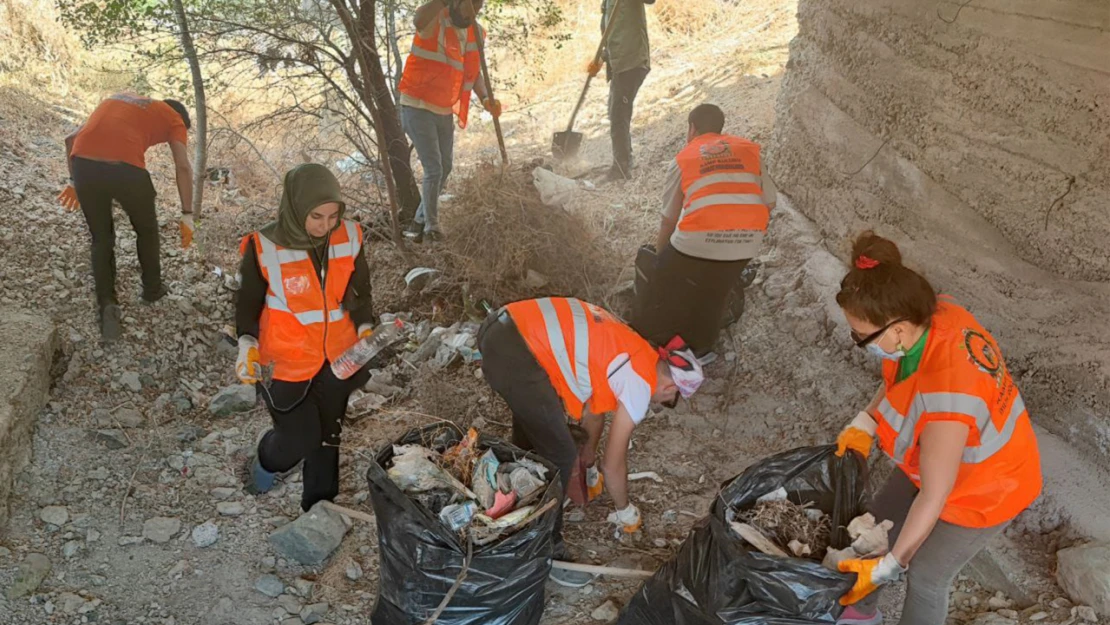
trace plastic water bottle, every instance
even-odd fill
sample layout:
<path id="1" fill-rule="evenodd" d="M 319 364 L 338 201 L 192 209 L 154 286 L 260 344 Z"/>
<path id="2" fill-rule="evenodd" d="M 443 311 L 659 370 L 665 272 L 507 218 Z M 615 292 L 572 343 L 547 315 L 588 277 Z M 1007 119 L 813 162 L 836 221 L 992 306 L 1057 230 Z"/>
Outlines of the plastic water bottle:
<path id="1" fill-rule="evenodd" d="M 352 376 L 367 363 L 386 348 L 403 339 L 403 322 L 399 318 L 392 323 L 382 324 L 371 335 L 358 341 L 331 364 L 332 372 L 338 379 L 345 380 Z"/>

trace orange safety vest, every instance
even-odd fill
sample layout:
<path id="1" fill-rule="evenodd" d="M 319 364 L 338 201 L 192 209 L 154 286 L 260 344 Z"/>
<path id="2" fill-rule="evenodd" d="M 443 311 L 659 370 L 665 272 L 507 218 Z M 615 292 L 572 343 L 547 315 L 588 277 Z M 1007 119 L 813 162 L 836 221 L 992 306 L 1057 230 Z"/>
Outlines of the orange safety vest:
<path id="1" fill-rule="evenodd" d="M 260 322 L 259 347 L 262 365 L 274 364 L 273 379 L 297 382 L 311 379 L 319 372 L 326 360 L 332 362 L 357 341 L 357 333 L 353 322 L 342 304 L 363 240 L 362 228 L 354 221 L 342 220 L 341 225 L 331 233 L 328 244 L 328 259 L 323 288 L 308 251 L 288 249 L 277 245 L 259 232 L 243 237 L 240 246 L 240 256 L 246 253 L 248 243 L 252 238 L 261 274 L 268 284 L 265 303 Z"/>
<path id="2" fill-rule="evenodd" d="M 480 62 L 475 25 L 467 28 L 467 40 L 465 50 L 461 46 L 458 35 L 459 31 L 451 22 L 449 11 L 445 7 L 435 19 L 432 32 L 426 39 L 417 33 L 414 37 L 410 53 L 405 63 L 399 88 L 401 93 L 443 109 L 452 108 L 457 115 L 459 128 L 466 128 L 471 92 L 479 74 Z"/>
<path id="3" fill-rule="evenodd" d="M 694 138 L 676 157 L 684 200 L 675 235 L 692 247 L 713 246 L 712 258 L 719 260 L 737 260 L 751 257 L 750 246 L 761 242 L 768 225 L 770 212 L 763 198 L 761 171 L 760 146 L 748 140 L 733 136 L 709 133 Z M 737 254 L 729 254 L 728 247 L 737 250 Z"/>
<path id="4" fill-rule="evenodd" d="M 920 436 L 926 425 L 936 421 L 957 421 L 969 425 L 970 431 L 955 484 L 941 514 L 941 519 L 958 526 L 977 528 L 991 527 L 1013 519 L 1040 495 L 1042 484 L 1038 445 L 1025 404 L 1005 365 L 995 340 L 966 309 L 942 298 L 934 315 L 918 370 L 903 381 L 896 382 L 898 362 L 884 361 L 885 397 L 872 415 L 878 422 L 877 434 L 880 447 L 910 479 L 920 488 Z"/>
<path id="5" fill-rule="evenodd" d="M 626 354 L 635 372 L 651 386 L 653 392 L 656 387 L 658 354 L 645 339 L 606 310 L 573 298 L 541 298 L 510 303 L 505 307 L 533 355 L 547 373 L 567 412 L 576 420 L 580 420 L 586 407 L 592 414 L 601 414 L 617 409 L 618 401 L 608 382 L 610 364 L 621 354 Z"/>

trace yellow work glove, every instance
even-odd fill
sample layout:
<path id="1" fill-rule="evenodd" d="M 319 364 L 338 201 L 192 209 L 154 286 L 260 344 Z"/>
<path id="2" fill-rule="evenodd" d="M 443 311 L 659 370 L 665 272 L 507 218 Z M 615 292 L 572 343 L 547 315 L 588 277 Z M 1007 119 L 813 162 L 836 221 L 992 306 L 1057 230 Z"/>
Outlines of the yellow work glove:
<path id="1" fill-rule="evenodd" d="M 236 362 L 236 375 L 243 384 L 254 384 L 261 381 L 262 375 L 261 358 L 257 339 L 249 335 L 244 335 L 238 338 L 238 356 Z"/>
<path id="2" fill-rule="evenodd" d="M 64 208 L 69 211 L 74 211 L 81 207 L 80 206 L 75 190 L 72 184 L 67 184 L 56 198 Z"/>
<path id="3" fill-rule="evenodd" d="M 839 600 L 840 604 L 846 606 L 856 603 L 873 592 L 880 586 L 886 583 L 898 580 L 908 568 L 902 566 L 892 554 L 888 553 L 881 558 L 859 559 L 844 560 L 837 566 L 842 573 L 857 573 L 857 579 L 852 589 Z"/>
<path id="4" fill-rule="evenodd" d="M 490 99 L 482 100 L 483 107 L 495 118 L 499 118 L 502 113 L 502 106 L 499 100 L 491 98 Z"/>
<path id="5" fill-rule="evenodd" d="M 622 531 L 627 534 L 632 534 L 640 530 L 642 526 L 642 521 L 640 513 L 638 509 L 635 505 L 630 503 L 626 508 L 618 510 L 609 514 L 607 519 L 609 523 L 619 526 Z"/>
<path id="6" fill-rule="evenodd" d="M 587 502 L 592 501 L 604 492 L 604 477 L 595 466 L 589 466 L 586 471 L 587 497 Z"/>
<path id="7" fill-rule="evenodd" d="M 602 62 L 597 60 L 592 60 L 587 67 L 587 72 L 590 77 L 596 77 L 602 68 Z"/>
<path id="8" fill-rule="evenodd" d="M 359 326 L 357 330 L 358 337 L 360 340 L 369 337 L 373 335 L 374 331 L 374 325 L 367 323 Z"/>
<path id="9" fill-rule="evenodd" d="M 877 428 L 877 422 L 867 413 L 861 411 L 850 424 L 841 431 L 837 439 L 837 456 L 843 457 L 848 450 L 856 451 L 865 458 L 869 456 L 874 440 L 874 434 Z"/>
<path id="10" fill-rule="evenodd" d="M 186 249 L 190 247 L 192 243 L 195 231 L 195 226 L 192 213 L 184 214 L 179 222 L 179 229 L 181 237 L 181 244 L 183 249 Z"/>

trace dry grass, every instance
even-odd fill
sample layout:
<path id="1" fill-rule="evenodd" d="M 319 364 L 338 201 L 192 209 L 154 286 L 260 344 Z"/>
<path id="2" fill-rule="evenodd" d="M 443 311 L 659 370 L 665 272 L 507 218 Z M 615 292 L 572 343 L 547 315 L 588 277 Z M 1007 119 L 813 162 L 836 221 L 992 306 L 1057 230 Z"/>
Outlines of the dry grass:
<path id="1" fill-rule="evenodd" d="M 532 182 L 532 165 L 512 166 L 502 174 L 497 167 L 483 165 L 455 186 L 455 197 L 443 210 L 444 228 L 450 235 L 445 272 L 474 298 L 484 297 L 500 303 L 544 295 L 574 296 L 589 301 L 599 301 L 611 286 L 615 266 L 612 250 L 577 213 L 543 205 Z M 529 284 L 525 282 L 529 269 L 547 278 L 545 285 Z"/>
<path id="2" fill-rule="evenodd" d="M 788 500 L 778 500 L 759 503 L 738 515 L 737 519 L 756 528 L 773 541 L 787 553 L 791 553 L 789 543 L 794 540 L 809 546 L 811 557 L 822 558 L 830 544 L 831 528 L 831 519 L 829 515 L 823 515 L 816 521 L 810 518 L 805 511 L 808 506 L 801 506 Z"/>

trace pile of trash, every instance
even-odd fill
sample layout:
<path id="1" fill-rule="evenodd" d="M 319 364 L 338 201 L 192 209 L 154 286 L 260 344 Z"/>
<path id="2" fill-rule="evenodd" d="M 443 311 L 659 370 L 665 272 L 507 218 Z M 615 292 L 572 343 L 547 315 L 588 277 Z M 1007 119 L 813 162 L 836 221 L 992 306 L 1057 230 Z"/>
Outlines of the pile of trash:
<path id="1" fill-rule="evenodd" d="M 477 430 L 471 427 L 466 437 L 441 452 L 419 444 L 397 445 L 393 447 L 392 465 L 388 470 L 389 477 L 403 492 L 439 518 L 443 525 L 477 545 L 484 545 L 512 532 L 529 521 L 538 510 L 537 505 L 550 482 L 548 467 L 526 457 L 516 458 L 509 462 L 501 462 L 492 449 L 481 449 Z"/>
<path id="2" fill-rule="evenodd" d="M 557 468 L 546 459 L 471 429 L 466 433 L 446 422 L 410 431 L 379 450 L 368 470 L 371 502 L 377 519 L 380 560 L 377 601 L 370 619 L 371 625 L 413 625 L 433 621 L 438 625 L 538 625 L 544 609 L 544 590 L 554 555 L 553 532 L 563 495 Z"/>

